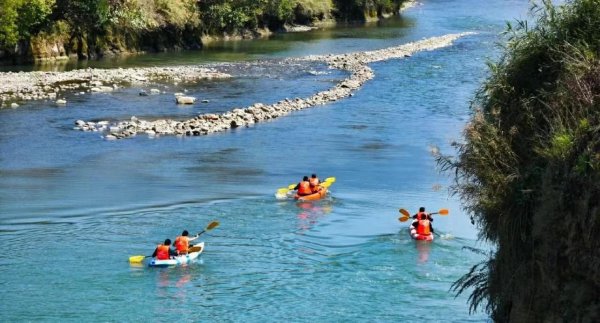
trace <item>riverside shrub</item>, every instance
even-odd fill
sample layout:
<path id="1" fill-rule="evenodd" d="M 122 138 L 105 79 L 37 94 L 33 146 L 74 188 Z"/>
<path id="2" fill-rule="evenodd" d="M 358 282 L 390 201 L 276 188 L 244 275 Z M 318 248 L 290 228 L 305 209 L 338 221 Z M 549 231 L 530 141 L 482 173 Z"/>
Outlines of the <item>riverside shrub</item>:
<path id="1" fill-rule="evenodd" d="M 509 37 L 500 61 L 490 65 L 490 75 L 477 94 L 473 107 L 473 117 L 464 132 L 464 142 L 455 144 L 459 154 L 456 159 L 441 156 L 438 160 L 444 169 L 454 171 L 456 175 L 454 190 L 461 198 L 474 223 L 480 229 L 480 238 L 494 244 L 489 257 L 456 282 L 453 287 L 458 293 L 473 289 L 469 299 L 472 311 L 483 308 L 496 322 L 600 322 L 600 136 L 600 0 L 574 0 L 556 8 L 548 0 L 531 9 L 536 20 L 533 27 L 523 21 L 507 29 Z"/>

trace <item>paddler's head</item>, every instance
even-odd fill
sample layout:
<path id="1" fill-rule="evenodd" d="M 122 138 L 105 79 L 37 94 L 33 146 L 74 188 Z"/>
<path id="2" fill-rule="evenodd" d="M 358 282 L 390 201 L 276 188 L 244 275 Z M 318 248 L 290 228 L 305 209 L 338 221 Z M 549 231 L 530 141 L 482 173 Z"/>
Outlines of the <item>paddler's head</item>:
<path id="1" fill-rule="evenodd" d="M 167 246 L 171 245 L 171 240 L 170 239 L 166 239 L 164 242 L 164 245 L 168 245 Z"/>
<path id="2" fill-rule="evenodd" d="M 188 236 L 188 234 L 189 234 L 187 230 L 185 230 L 182 232 L 182 236 Z"/>

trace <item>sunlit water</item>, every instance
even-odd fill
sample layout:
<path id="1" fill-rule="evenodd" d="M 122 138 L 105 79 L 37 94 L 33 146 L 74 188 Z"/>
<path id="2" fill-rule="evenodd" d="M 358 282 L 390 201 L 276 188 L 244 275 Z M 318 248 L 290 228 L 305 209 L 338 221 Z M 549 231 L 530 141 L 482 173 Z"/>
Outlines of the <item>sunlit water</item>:
<path id="1" fill-rule="evenodd" d="M 429 150 L 437 145 L 443 153 L 453 153 L 449 143 L 457 139 L 469 116 L 468 103 L 486 73 L 485 60 L 497 56 L 496 43 L 505 21 L 525 16 L 527 1 L 464 1 L 425 1 L 399 19 L 357 29 L 341 28 L 309 33 L 281 35 L 269 40 L 230 43 L 202 52 L 140 56 L 117 62 L 90 62 L 96 66 L 136 66 L 210 62 L 237 75 L 234 79 L 187 85 L 156 85 L 167 93 L 140 98 L 138 88 L 122 89 L 110 94 L 68 95 L 66 108 L 47 102 L 24 103 L 19 109 L 0 109 L 0 235 L 5 246 L 0 252 L 0 321 L 118 321 L 313 322 L 487 321 L 485 313 L 469 314 L 465 294 L 455 298 L 449 286 L 482 258 L 462 246 L 483 247 L 476 242 L 476 233 L 456 198 L 448 195 L 449 176 L 439 173 Z M 118 141 L 103 141 L 98 134 L 72 130 L 74 120 L 126 119 L 133 115 L 149 119 L 160 117 L 186 118 L 205 112 L 219 112 L 257 102 L 271 103 L 287 97 L 304 97 L 331 86 L 345 75 L 319 64 L 282 64 L 281 58 L 382 48 L 433 36 L 466 31 L 479 32 L 447 48 L 417 54 L 410 58 L 372 64 L 376 76 L 352 97 L 247 128 L 199 137 L 137 137 Z M 185 267 L 163 269 L 129 266 L 128 256 L 151 253 L 156 244 L 168 237 L 173 238 L 183 230 L 200 231 L 212 220 L 221 221 L 221 226 L 203 236 L 207 248 L 198 263 Z M 274 199 L 275 191 L 313 172 L 338 178 L 329 200 L 302 204 Z M 398 222 L 400 206 L 413 211 L 423 205 L 431 209 L 450 208 L 450 215 L 435 217 L 434 227 L 447 238 L 428 243 L 416 243 L 408 237 L 407 224 Z M 182 108 L 173 103 L 173 92 L 183 91 L 211 102 Z"/>

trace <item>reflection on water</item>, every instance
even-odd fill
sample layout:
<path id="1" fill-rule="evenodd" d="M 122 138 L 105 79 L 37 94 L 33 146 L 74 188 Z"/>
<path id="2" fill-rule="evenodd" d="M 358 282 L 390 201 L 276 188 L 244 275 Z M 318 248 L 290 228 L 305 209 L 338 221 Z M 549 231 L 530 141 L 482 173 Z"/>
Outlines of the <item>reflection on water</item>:
<path id="1" fill-rule="evenodd" d="M 418 254 L 418 263 L 422 264 L 427 262 L 429 260 L 429 256 L 432 242 L 426 241 L 415 241 Z"/>
<path id="2" fill-rule="evenodd" d="M 296 206 L 300 209 L 297 215 L 298 223 L 298 228 L 300 232 L 306 231 L 311 229 L 318 221 L 321 218 L 332 212 L 333 208 L 333 201 L 325 199 L 326 200 L 311 202 L 306 201 L 296 202 Z"/>

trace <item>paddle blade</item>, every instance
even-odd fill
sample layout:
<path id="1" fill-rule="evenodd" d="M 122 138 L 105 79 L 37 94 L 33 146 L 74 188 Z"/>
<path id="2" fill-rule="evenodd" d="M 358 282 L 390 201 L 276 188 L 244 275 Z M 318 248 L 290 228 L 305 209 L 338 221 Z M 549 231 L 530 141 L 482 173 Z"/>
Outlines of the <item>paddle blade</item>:
<path id="1" fill-rule="evenodd" d="M 296 186 L 298 184 L 291 184 L 287 187 L 288 189 L 289 190 L 293 190 Z"/>
<path id="2" fill-rule="evenodd" d="M 449 214 L 449 210 L 447 209 L 440 209 L 438 212 L 438 214 L 443 215 L 447 215 Z"/>
<path id="3" fill-rule="evenodd" d="M 398 210 L 400 211 L 399 212 L 406 217 L 410 217 L 410 213 L 406 210 L 402 208 Z M 402 222 L 404 222 L 403 220 Z"/>
<path id="4" fill-rule="evenodd" d="M 129 262 L 132 263 L 142 263 L 145 258 L 145 256 L 141 255 L 135 255 L 137 256 L 133 256 L 129 257 Z"/>
<path id="5" fill-rule="evenodd" d="M 398 220 L 401 222 L 405 222 L 411 217 L 405 216 L 401 216 L 403 217 L 399 217 Z"/>
<path id="6" fill-rule="evenodd" d="M 333 182 L 323 182 L 325 183 L 321 183 L 320 186 L 327 188 L 330 187 Z"/>
<path id="7" fill-rule="evenodd" d="M 287 188 L 279 188 L 277 191 L 278 194 L 284 194 L 288 192 L 290 190 Z"/>
<path id="8" fill-rule="evenodd" d="M 275 195 L 276 199 L 281 200 L 283 199 L 287 199 L 288 198 L 287 191 L 285 192 L 277 192 Z"/>
<path id="9" fill-rule="evenodd" d="M 328 182 L 333 183 L 337 180 L 336 179 L 335 177 L 330 177 L 326 178 L 324 182 Z"/>
<path id="10" fill-rule="evenodd" d="M 209 223 L 205 229 L 205 231 L 209 231 L 219 226 L 221 224 L 217 221 L 211 221 L 213 222 Z"/>
<path id="11" fill-rule="evenodd" d="M 193 246 L 188 249 L 188 253 L 197 252 L 201 251 L 202 249 L 202 247 L 200 246 Z"/>

